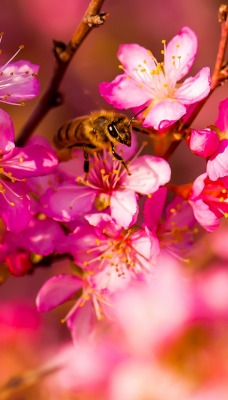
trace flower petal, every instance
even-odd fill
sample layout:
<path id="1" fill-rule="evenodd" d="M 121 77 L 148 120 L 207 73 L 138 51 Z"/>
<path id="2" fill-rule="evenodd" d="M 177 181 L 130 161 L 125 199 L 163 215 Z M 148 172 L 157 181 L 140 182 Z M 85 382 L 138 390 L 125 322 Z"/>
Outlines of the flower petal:
<path id="1" fill-rule="evenodd" d="M 196 219 L 203 228 L 210 232 L 214 231 L 219 225 L 219 219 L 215 214 L 215 213 L 211 211 L 209 207 L 203 200 L 199 199 L 195 201 L 190 201 L 190 203 L 193 209 L 194 214 Z"/>
<path id="2" fill-rule="evenodd" d="M 79 277 L 72 275 L 61 274 L 55 276 L 51 278 L 47 281 L 45 283 L 40 290 L 37 296 L 36 301 L 37 308 L 39 312 L 44 312 L 48 311 L 65 302 L 71 298 L 82 286 L 82 281 Z"/>
<path id="3" fill-rule="evenodd" d="M 210 90 L 210 70 L 208 67 L 204 67 L 194 76 L 196 77 L 191 77 L 185 80 L 176 91 L 175 94 L 176 99 L 183 104 L 188 105 L 199 101 L 206 97 L 209 94 Z"/>
<path id="4" fill-rule="evenodd" d="M 110 205 L 111 215 L 114 219 L 116 222 L 118 224 L 126 229 L 127 229 L 132 222 L 134 215 L 138 213 L 138 209 L 135 192 L 132 190 L 122 190 L 120 191 L 113 191 L 113 192 L 110 198 Z"/>
<path id="5" fill-rule="evenodd" d="M 220 102 L 219 105 L 219 110 L 218 117 L 215 123 L 216 126 L 223 132 L 228 132 L 228 98 L 226 98 L 226 99 Z"/>
<path id="6" fill-rule="evenodd" d="M 22 189 L 20 183 L 4 182 L 4 191 L 5 189 L 4 195 L 0 193 L 0 214 L 5 222 L 8 230 L 15 232 L 18 232 L 22 230 L 27 226 L 29 222 L 31 217 L 30 208 L 30 200 L 28 196 L 24 194 Z"/>
<path id="7" fill-rule="evenodd" d="M 151 232 L 156 232 L 158 225 L 158 223 L 162 215 L 167 195 L 167 189 L 166 187 L 162 187 L 157 190 L 152 196 L 146 199 L 143 212 L 144 216 L 144 222 Z"/>
<path id="8" fill-rule="evenodd" d="M 133 175 L 126 175 L 124 179 L 124 185 L 128 188 L 142 194 L 149 194 L 154 192 L 158 190 L 159 186 L 163 185 L 169 181 L 171 174 L 171 170 L 168 162 L 161 158 L 148 155 L 139 157 L 130 164 L 130 170 Z"/>
<path id="9" fill-rule="evenodd" d="M 167 45 L 164 58 L 164 68 L 169 79 L 177 81 L 187 74 L 192 66 L 196 56 L 198 44 L 197 37 L 193 31 L 188 27 L 183 27 L 180 31 Z"/>
<path id="10" fill-rule="evenodd" d="M 211 180 L 215 181 L 219 178 L 223 177 L 228 176 L 228 139 L 223 139 L 222 141 L 221 139 L 219 146 L 217 150 L 210 158 L 207 163 L 207 168 L 206 170 L 208 175 Z"/>
<path id="11" fill-rule="evenodd" d="M 11 118 L 6 112 L 1 109 L 0 110 L 0 133 L 1 131 L 0 140 L 0 150 L 1 154 L 3 154 L 7 153 L 15 147 L 14 140 L 14 128 L 13 123 Z"/>
<path id="12" fill-rule="evenodd" d="M 36 76 L 40 67 L 27 61 L 21 60 L 14 63 L 7 64 L 6 68 L 1 69 L 0 84 L 0 100 L 6 103 L 19 103 L 22 101 L 32 99 L 39 94 L 39 82 Z"/>
<path id="13" fill-rule="evenodd" d="M 143 122 L 143 126 L 148 127 L 153 127 L 158 130 L 162 130 L 173 124 L 178 120 L 186 113 L 186 109 L 183 105 L 176 101 L 171 99 L 166 99 L 168 100 L 161 101 L 155 104 L 148 113 L 145 118 Z"/>
<path id="14" fill-rule="evenodd" d="M 60 225 L 56 222 L 48 218 L 43 220 L 36 219 L 32 219 L 28 227 L 21 234 L 17 234 L 17 244 L 21 239 L 21 247 L 27 249 L 36 254 L 44 256 L 48 255 L 54 252 L 58 241 L 62 241 L 65 235 Z"/>
<path id="15" fill-rule="evenodd" d="M 53 151 L 50 150 L 43 146 L 37 145 L 30 145 L 23 148 L 15 148 L 9 153 L 4 156 L 1 163 L 4 168 L 7 172 L 12 172 L 15 178 L 19 178 L 38 176 L 45 175 L 51 173 L 56 167 L 58 163 L 58 160 Z"/>
<path id="16" fill-rule="evenodd" d="M 151 95 L 144 89 L 134 80 L 130 78 L 130 80 L 126 74 L 119 75 L 111 82 L 104 82 L 99 85 L 99 89 L 101 96 L 103 96 L 107 103 L 111 104 L 118 109 L 126 109 L 136 107 L 144 104 L 151 99 Z"/>
<path id="17" fill-rule="evenodd" d="M 87 301 L 86 301 L 82 307 L 79 306 L 75 308 L 74 312 L 70 313 L 70 314 L 66 319 L 68 328 L 70 331 L 74 342 L 76 343 L 80 342 L 86 338 L 91 334 L 95 327 L 96 322 L 96 318 L 93 304 L 91 299 Z"/>
<path id="18" fill-rule="evenodd" d="M 57 220 L 62 221 L 69 221 L 73 220 L 87 212 L 91 210 L 96 195 L 95 191 L 86 187 L 80 187 L 75 184 L 61 184 L 56 190 L 48 189 L 46 193 L 41 198 L 41 202 L 44 208 L 47 215 Z"/>
<path id="19" fill-rule="evenodd" d="M 153 57 L 150 51 L 143 47 L 137 44 L 122 44 L 119 48 L 117 56 L 121 63 L 126 73 L 128 74 L 140 83 L 141 82 L 140 73 L 148 72 L 149 74 L 152 70 L 156 69 L 156 65 L 154 61 Z"/>

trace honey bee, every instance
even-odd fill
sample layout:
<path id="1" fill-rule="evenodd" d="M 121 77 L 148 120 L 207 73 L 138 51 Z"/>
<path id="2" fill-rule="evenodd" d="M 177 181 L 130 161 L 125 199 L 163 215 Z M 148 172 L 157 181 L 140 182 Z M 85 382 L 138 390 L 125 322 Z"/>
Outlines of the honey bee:
<path id="1" fill-rule="evenodd" d="M 100 110 L 93 112 L 89 115 L 76 118 L 67 122 L 62 126 L 59 129 L 54 137 L 54 144 L 59 149 L 79 146 L 83 147 L 84 157 L 84 171 L 87 177 L 89 170 L 89 155 L 94 152 L 98 152 L 104 149 L 109 149 L 116 160 L 120 161 L 130 176 L 130 172 L 124 160 L 115 150 L 115 146 L 120 143 L 130 147 L 131 145 L 131 141 L 132 129 L 143 131 L 143 128 L 139 128 L 140 121 L 135 120 L 135 116 L 131 119 L 125 115 L 111 111 Z"/>

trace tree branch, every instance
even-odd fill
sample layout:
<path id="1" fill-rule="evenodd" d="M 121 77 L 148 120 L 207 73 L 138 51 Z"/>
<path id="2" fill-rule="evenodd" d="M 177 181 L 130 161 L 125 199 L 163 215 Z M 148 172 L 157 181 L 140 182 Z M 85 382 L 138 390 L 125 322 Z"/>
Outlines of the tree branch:
<path id="1" fill-rule="evenodd" d="M 196 117 L 215 89 L 228 79 L 228 70 L 227 65 L 223 66 L 228 37 L 228 5 L 221 5 L 219 8 L 218 17 L 218 21 L 221 26 L 221 31 L 219 44 L 214 69 L 212 75 L 211 88 L 210 92 L 206 98 L 197 103 L 193 111 L 187 120 L 180 129 L 185 129 L 189 128 Z"/>
<path id="2" fill-rule="evenodd" d="M 52 108 L 62 104 L 62 97 L 59 91 L 59 87 L 71 61 L 76 52 L 87 36 L 93 28 L 101 26 L 105 21 L 108 15 L 109 14 L 99 12 L 105 0 L 91 0 L 87 10 L 82 20 L 68 44 L 64 44 L 63 42 L 54 41 L 54 53 L 56 60 L 52 77 L 46 90 L 27 122 L 20 133 L 16 142 L 16 146 L 23 146 L 41 121 Z"/>

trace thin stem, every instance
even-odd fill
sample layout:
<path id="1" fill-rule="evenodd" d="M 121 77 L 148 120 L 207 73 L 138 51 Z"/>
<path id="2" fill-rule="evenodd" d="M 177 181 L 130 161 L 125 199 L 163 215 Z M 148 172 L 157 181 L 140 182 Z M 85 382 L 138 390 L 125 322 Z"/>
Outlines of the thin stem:
<path id="1" fill-rule="evenodd" d="M 186 130 L 186 128 L 189 128 L 196 117 L 215 89 L 222 84 L 222 82 L 228 79 L 228 71 L 227 66 L 223 68 L 225 54 L 228 38 L 228 5 L 220 5 L 218 15 L 218 20 L 221 26 L 221 31 L 219 44 L 214 69 L 212 75 L 211 88 L 210 92 L 206 98 L 197 103 L 194 109 L 187 120 L 182 126 L 181 129 Z"/>
<path id="2" fill-rule="evenodd" d="M 76 52 L 87 36 L 93 28 L 101 26 L 106 21 L 107 14 L 103 13 L 100 13 L 101 8 L 105 0 L 91 0 L 87 10 L 83 18 L 68 44 L 65 44 L 61 42 L 54 41 L 54 52 L 56 60 L 52 77 L 46 90 L 27 122 L 20 133 L 16 142 L 16 146 L 23 146 L 32 134 L 34 130 L 52 108 L 62 104 L 62 97 L 59 91 L 59 87 L 71 61 Z"/>
<path id="3" fill-rule="evenodd" d="M 15 396 L 15 395 L 24 391 L 29 388 L 34 386 L 40 382 L 40 380 L 44 378 L 49 375 L 59 371 L 63 366 L 61 365 L 57 365 L 59 366 L 53 366 L 53 367 L 36 370 L 33 370 L 27 371 L 20 375 L 14 376 L 2 386 L 0 388 L 0 399 L 2 400 L 6 400 L 12 398 L 11 396 Z"/>
<path id="4" fill-rule="evenodd" d="M 221 32 L 219 45 L 214 70 L 212 75 L 211 88 L 212 92 L 220 83 L 222 66 L 224 61 L 225 54 L 228 38 L 228 6 L 226 5 L 221 5 L 219 9 L 219 11 L 218 18 L 221 25 Z"/>

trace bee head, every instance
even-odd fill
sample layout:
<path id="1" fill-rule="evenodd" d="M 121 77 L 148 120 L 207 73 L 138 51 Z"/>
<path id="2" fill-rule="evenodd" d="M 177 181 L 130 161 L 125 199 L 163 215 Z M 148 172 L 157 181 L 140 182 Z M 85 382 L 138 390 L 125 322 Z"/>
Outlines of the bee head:
<path id="1" fill-rule="evenodd" d="M 116 141 L 120 143 L 124 144 L 129 147 L 131 146 L 131 126 L 129 126 L 128 120 L 125 119 L 127 118 L 120 118 L 114 121 L 113 121 L 109 124 L 107 128 L 110 136 Z"/>

